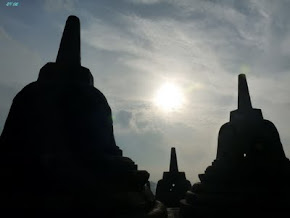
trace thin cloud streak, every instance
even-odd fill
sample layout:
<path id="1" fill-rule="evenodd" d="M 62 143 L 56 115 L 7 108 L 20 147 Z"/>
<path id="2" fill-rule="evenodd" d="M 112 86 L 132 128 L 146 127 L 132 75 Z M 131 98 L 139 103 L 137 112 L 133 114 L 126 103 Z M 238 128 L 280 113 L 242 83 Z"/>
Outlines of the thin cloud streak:
<path id="1" fill-rule="evenodd" d="M 112 108 L 114 118 L 114 127 L 117 144 L 124 150 L 124 155 L 131 157 L 141 169 L 148 170 L 151 174 L 151 179 L 155 181 L 161 178 L 163 171 L 168 169 L 169 149 L 173 146 L 177 147 L 178 158 L 190 181 L 198 181 L 197 174 L 202 173 L 215 157 L 218 130 L 229 118 L 229 112 L 237 108 L 237 74 L 246 72 L 254 108 L 262 108 L 264 117 L 274 122 L 279 131 L 286 154 L 290 155 L 290 146 L 288 134 L 290 119 L 288 112 L 290 108 L 289 67 L 290 50 L 289 5 L 287 1 L 275 2 L 271 1 L 185 0 L 132 0 L 112 2 L 99 1 L 97 7 L 94 2 L 67 1 L 63 0 L 54 5 L 51 0 L 42 5 L 44 15 L 50 18 L 49 22 L 54 26 L 46 26 L 47 32 L 53 36 L 56 24 L 62 30 L 65 21 L 63 13 L 73 13 L 81 18 L 82 28 L 82 62 L 94 74 L 96 87 L 103 92 Z M 38 54 L 22 40 L 11 43 L 15 36 L 1 26 L 0 31 L 0 42 L 7 45 L 1 52 L 3 71 L 0 80 L 12 86 L 17 83 L 26 84 L 35 80 L 43 61 L 37 56 L 46 57 L 46 46 L 39 43 Z M 182 111 L 166 114 L 161 112 L 152 102 L 155 94 L 162 84 L 169 81 L 175 83 L 183 90 L 186 100 Z M 7 95 L 3 104 L 8 105 L 12 97 Z M 4 50 L 10 50 L 9 56 L 14 56 L 14 61 L 8 57 Z M 37 23 L 35 28 L 42 29 Z M 32 6 L 31 10 L 38 10 Z"/>

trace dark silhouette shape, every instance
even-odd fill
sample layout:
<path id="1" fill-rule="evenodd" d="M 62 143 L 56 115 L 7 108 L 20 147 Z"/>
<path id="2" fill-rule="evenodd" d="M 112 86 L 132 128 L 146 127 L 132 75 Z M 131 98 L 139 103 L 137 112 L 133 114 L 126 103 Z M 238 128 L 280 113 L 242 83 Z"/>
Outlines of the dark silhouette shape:
<path id="1" fill-rule="evenodd" d="M 114 139 L 111 110 L 104 95 L 93 86 L 93 77 L 89 70 L 80 65 L 80 23 L 78 17 L 70 16 L 66 23 L 57 58 L 56 63 L 47 63 L 40 71 L 38 80 L 26 86 L 18 93 L 14 99 L 0 139 L 0 168 L 1 172 L 0 203 L 0 208 L 26 208 L 54 212 L 62 212 L 67 215 L 73 215 L 76 211 L 81 212 L 81 216 L 108 217 L 166 217 L 166 211 L 160 202 L 156 201 L 146 184 L 150 174 L 145 171 L 140 171 L 131 159 L 122 156 L 122 152 L 116 144 Z"/>
<path id="2" fill-rule="evenodd" d="M 61 63 L 69 65 L 81 65 L 80 48 L 80 22 L 78 18 L 74 16 L 69 16 L 71 17 L 67 20 L 66 24 L 61 41 L 56 61 L 57 63 Z"/>
<path id="3" fill-rule="evenodd" d="M 200 182 L 193 185 L 190 191 L 187 192 L 185 199 L 181 201 L 181 213 L 184 218 L 192 217 L 261 217 L 286 212 L 290 204 L 289 196 L 290 192 L 290 166 L 289 161 L 285 156 L 278 132 L 273 123 L 263 118 L 261 110 L 252 108 L 249 92 L 245 75 L 241 74 L 239 77 L 238 109 L 231 112 L 230 121 L 222 126 L 219 132 L 217 156 L 215 161 L 206 169 L 205 173 L 199 175 Z"/>
<path id="4" fill-rule="evenodd" d="M 239 76 L 238 89 L 238 109 L 241 110 L 250 110 L 254 109 L 252 107 L 250 96 L 246 79 L 246 76 L 244 74 L 240 74 Z"/>
<path id="5" fill-rule="evenodd" d="M 170 164 L 170 172 L 175 173 L 179 172 L 178 171 L 177 159 L 176 155 L 176 151 L 174 147 L 171 148 Z"/>
<path id="6" fill-rule="evenodd" d="M 156 199 L 160 201 L 166 205 L 168 207 L 179 207 L 180 204 L 179 201 L 184 198 L 186 192 L 190 189 L 191 185 L 189 181 L 187 179 L 186 181 L 185 173 L 183 172 L 179 172 L 178 169 L 176 154 L 175 147 L 171 148 L 170 168 L 169 172 L 164 172 L 163 175 L 163 179 L 159 180 L 157 184 L 156 195 Z"/>

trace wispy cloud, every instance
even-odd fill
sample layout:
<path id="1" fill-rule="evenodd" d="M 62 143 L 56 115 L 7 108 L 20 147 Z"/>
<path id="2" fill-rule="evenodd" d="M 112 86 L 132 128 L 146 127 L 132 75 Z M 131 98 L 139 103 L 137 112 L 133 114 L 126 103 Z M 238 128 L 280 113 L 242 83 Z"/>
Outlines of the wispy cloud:
<path id="1" fill-rule="evenodd" d="M 154 4 L 164 2 L 164 0 L 127 0 L 127 2 L 138 4 Z"/>
<path id="2" fill-rule="evenodd" d="M 263 110 L 264 117 L 273 121 L 278 127 L 286 153 L 290 154 L 290 145 L 287 138 L 290 120 L 288 113 L 290 106 L 288 95 L 289 91 L 289 64 L 290 54 L 289 1 L 258 1 L 250 0 L 240 1 L 218 0 L 135 0 L 113 1 L 84 2 L 76 1 L 54 1 L 46 0 L 43 6 L 47 17 L 62 27 L 65 21 L 53 15 L 72 12 L 80 15 L 82 26 L 82 59 L 84 66 L 89 67 L 95 78 L 96 87 L 102 90 L 113 110 L 116 141 L 124 151 L 124 154 L 132 158 L 140 167 L 149 171 L 156 181 L 163 173 L 159 171 L 167 170 L 169 157 L 169 148 L 176 145 L 180 163 L 191 180 L 197 180 L 197 173 L 202 173 L 205 168 L 214 159 L 217 143 L 217 134 L 221 125 L 229 120 L 229 112 L 237 107 L 237 74 L 246 72 L 254 106 Z M 0 80 L 8 84 L 15 82 L 28 83 L 36 79 L 38 70 L 41 66 L 36 53 L 28 46 L 11 38 L 5 29 L 0 27 L 1 59 L 0 63 L 4 70 Z M 187 99 L 182 110 L 169 114 L 162 113 L 151 101 L 160 86 L 167 81 L 175 82 L 183 91 Z M 33 72 L 33 74 L 23 74 L 22 72 Z M 38 30 L 43 26 L 36 26 Z"/>
<path id="3" fill-rule="evenodd" d="M 280 47 L 275 32 L 276 24 L 273 20 L 273 16 L 277 16 L 268 4 L 262 4 L 251 1 L 244 3 L 228 3 L 228 1 L 169 1 L 172 5 L 178 9 L 181 14 L 178 18 L 164 16 L 159 19 L 153 19 L 132 13 L 121 14 L 118 18 L 122 20 L 123 26 L 119 29 L 107 22 L 99 19 L 92 23 L 84 32 L 84 40 L 97 49 L 120 54 L 115 64 L 120 65 L 127 65 L 128 69 L 138 74 L 130 84 L 137 90 L 143 89 L 156 90 L 162 81 L 172 80 L 181 85 L 187 95 L 187 107 L 179 114 L 174 114 L 168 123 L 163 121 L 169 118 L 162 117 L 153 106 L 143 113 L 150 117 L 149 123 L 156 123 L 163 135 L 168 148 L 175 143 L 180 146 L 181 154 L 186 159 L 186 153 L 196 157 L 195 165 L 202 173 L 202 167 L 213 158 L 216 150 L 218 129 L 223 123 L 228 121 L 229 111 L 236 109 L 237 85 L 237 74 L 242 73 L 247 73 L 253 102 L 258 108 L 262 107 L 267 119 L 273 118 L 278 125 L 282 125 L 284 116 L 276 114 L 274 109 L 277 104 L 282 108 L 289 108 L 287 92 L 289 92 L 287 66 L 280 61 L 288 59 L 288 50 L 286 46 L 289 38 L 287 33 L 280 44 L 286 47 L 279 52 Z M 130 110 L 132 126 L 129 128 L 137 127 L 139 122 L 141 127 L 149 125 L 147 120 L 143 121 L 136 121 L 135 115 L 143 109 L 139 107 L 134 113 Z M 150 95 L 139 96 L 136 91 L 137 98 L 148 99 Z M 145 86 L 140 85 L 137 80 L 141 78 Z M 190 169 L 190 164 L 186 163 L 185 169 Z M 285 149 L 289 150 L 289 145 L 285 144 Z M 131 74 L 126 74 L 129 76 L 128 81 L 131 81 Z M 133 102 L 129 101 L 123 104 L 128 105 Z M 184 127 L 178 126 L 180 121 Z M 119 90 L 126 88 L 118 86 Z M 134 134 L 135 129 L 131 133 L 132 138 Z M 134 86 L 135 81 L 139 86 Z M 203 153 L 206 149 L 209 153 Z M 286 131 L 281 130 L 285 135 Z M 139 93 L 147 93 L 143 91 Z"/>
<path id="4" fill-rule="evenodd" d="M 37 72 L 33 72 L 35 67 L 40 68 L 42 62 L 38 54 L 30 49 L 24 44 L 16 40 L 5 31 L 2 26 L 0 29 L 0 36 L 1 56 L 0 60 L 1 72 L 1 82 L 4 84 L 9 84 L 13 86 L 17 86 L 19 89 L 19 85 L 27 84 L 29 82 L 34 81 L 37 77 Z M 22 72 L 30 72 L 28 74 Z"/>
<path id="5" fill-rule="evenodd" d="M 70 12 L 74 11 L 77 0 L 45 0 L 44 3 L 44 9 L 48 12 L 57 12 L 65 10 Z"/>

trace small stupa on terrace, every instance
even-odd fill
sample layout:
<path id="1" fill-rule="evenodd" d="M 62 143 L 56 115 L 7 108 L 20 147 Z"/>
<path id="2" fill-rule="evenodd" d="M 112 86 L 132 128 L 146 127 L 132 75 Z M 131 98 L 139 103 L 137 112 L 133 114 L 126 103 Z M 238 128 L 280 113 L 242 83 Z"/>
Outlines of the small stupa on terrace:
<path id="1" fill-rule="evenodd" d="M 184 198 L 186 192 L 190 189 L 191 185 L 189 181 L 187 180 L 184 172 L 179 172 L 178 167 L 176 153 L 176 151 L 174 147 L 171 148 L 171 152 L 170 165 L 169 172 L 165 172 L 163 173 L 163 177 L 162 179 L 158 181 L 156 191 L 156 199 L 162 202 L 167 207 L 179 207 L 180 205 L 180 200 Z"/>

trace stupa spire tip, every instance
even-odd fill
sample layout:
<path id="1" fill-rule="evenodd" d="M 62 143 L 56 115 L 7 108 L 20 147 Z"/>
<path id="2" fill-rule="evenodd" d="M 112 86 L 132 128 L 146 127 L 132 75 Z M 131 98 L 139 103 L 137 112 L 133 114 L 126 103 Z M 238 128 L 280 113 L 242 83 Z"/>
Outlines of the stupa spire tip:
<path id="1" fill-rule="evenodd" d="M 70 15 L 67 19 L 65 27 L 63 33 L 58 53 L 56 61 L 58 63 L 69 65 L 81 65 L 80 58 L 80 21 L 78 17 L 74 15 Z"/>
<path id="2" fill-rule="evenodd" d="M 245 74 L 239 74 L 238 81 L 238 109 L 244 110 L 248 109 L 252 109 L 252 106 L 249 91 L 247 82 Z"/>
<path id="3" fill-rule="evenodd" d="M 177 160 L 175 147 L 172 147 L 171 150 L 170 166 L 170 172 L 178 172 L 178 169 Z"/>

